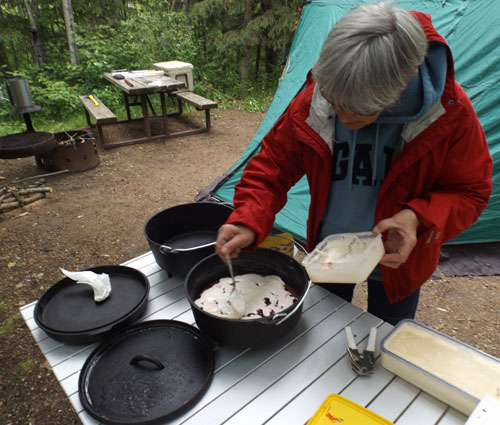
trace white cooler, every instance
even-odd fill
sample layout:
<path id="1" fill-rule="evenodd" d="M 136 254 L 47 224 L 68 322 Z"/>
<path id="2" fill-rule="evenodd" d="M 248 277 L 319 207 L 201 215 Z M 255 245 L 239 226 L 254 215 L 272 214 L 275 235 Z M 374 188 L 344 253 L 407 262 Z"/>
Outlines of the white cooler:
<path id="1" fill-rule="evenodd" d="M 167 61 L 153 64 L 154 69 L 163 70 L 166 76 L 170 77 L 183 82 L 186 84 L 186 88 L 178 89 L 177 92 L 184 92 L 188 91 L 192 92 L 194 87 L 193 83 L 193 79 L 192 72 L 193 66 L 192 64 L 180 61 Z"/>

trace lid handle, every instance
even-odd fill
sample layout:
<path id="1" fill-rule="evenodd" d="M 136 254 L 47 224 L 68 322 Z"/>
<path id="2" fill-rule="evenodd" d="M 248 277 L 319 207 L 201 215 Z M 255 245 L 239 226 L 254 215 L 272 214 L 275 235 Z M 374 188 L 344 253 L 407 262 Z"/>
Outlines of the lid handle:
<path id="1" fill-rule="evenodd" d="M 139 354 L 139 355 L 134 356 L 130 362 L 131 365 L 145 369 L 150 369 L 150 367 L 146 367 L 145 365 L 140 363 L 141 362 L 146 362 L 146 363 L 155 365 L 158 371 L 164 369 L 164 365 L 162 364 L 160 360 L 155 357 L 143 354 Z"/>

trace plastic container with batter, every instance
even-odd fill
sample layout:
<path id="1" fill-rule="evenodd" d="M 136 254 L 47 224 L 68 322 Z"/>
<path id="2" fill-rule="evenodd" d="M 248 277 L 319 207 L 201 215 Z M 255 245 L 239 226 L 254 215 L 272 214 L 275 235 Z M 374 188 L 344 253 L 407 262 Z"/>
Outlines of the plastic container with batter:
<path id="1" fill-rule="evenodd" d="M 381 235 L 375 235 L 371 232 L 362 232 L 360 233 L 349 233 L 330 235 L 320 242 L 312 252 L 306 256 L 302 262 L 307 271 L 310 278 L 313 282 L 324 283 L 360 283 L 366 280 L 385 253 Z"/>
<path id="2" fill-rule="evenodd" d="M 481 399 L 488 394 L 500 401 L 500 360 L 470 346 L 415 321 L 411 320 L 403 320 L 388 334 L 381 344 L 381 363 L 383 367 L 466 415 L 470 415 Z"/>

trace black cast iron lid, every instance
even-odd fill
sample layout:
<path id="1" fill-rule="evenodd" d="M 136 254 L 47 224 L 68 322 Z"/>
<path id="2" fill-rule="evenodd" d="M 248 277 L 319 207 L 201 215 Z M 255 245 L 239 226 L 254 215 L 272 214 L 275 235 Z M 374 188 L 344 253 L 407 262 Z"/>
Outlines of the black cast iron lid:
<path id="1" fill-rule="evenodd" d="M 111 292 L 108 298 L 101 302 L 94 301 L 94 294 L 91 285 L 79 284 L 70 278 L 66 277 L 56 283 L 44 293 L 35 306 L 34 318 L 39 327 L 52 337 L 61 341 L 71 343 L 87 343 L 96 341 L 108 333 L 122 326 L 129 325 L 140 317 L 146 308 L 149 291 L 149 283 L 147 277 L 136 269 L 124 266 L 109 265 L 93 267 L 86 270 L 96 273 L 106 273 L 110 276 Z"/>
<path id="2" fill-rule="evenodd" d="M 114 334 L 111 339 L 97 347 L 85 362 L 79 377 L 79 396 L 85 410 L 92 416 L 101 422 L 108 424 L 154 424 L 166 421 L 186 410 L 198 401 L 207 389 L 212 379 L 214 370 L 214 355 L 212 346 L 196 328 L 182 322 L 170 320 L 157 320 L 139 323 Z"/>

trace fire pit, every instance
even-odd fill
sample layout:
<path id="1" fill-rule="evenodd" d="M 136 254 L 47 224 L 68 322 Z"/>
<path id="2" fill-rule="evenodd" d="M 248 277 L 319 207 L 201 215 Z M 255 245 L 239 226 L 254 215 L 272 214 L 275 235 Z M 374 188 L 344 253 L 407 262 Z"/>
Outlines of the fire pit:
<path id="1" fill-rule="evenodd" d="M 5 159 L 11 159 L 43 154 L 53 149 L 57 144 L 56 139 L 52 133 L 33 131 L 35 132 L 27 132 L 8 135 L 0 137 L 0 158 Z"/>
<path id="2" fill-rule="evenodd" d="M 43 168 L 50 172 L 62 171 L 67 169 L 71 172 L 75 172 L 84 171 L 96 167 L 100 162 L 94 139 L 85 131 L 77 131 L 63 132 L 55 134 L 56 146 L 50 151 L 37 156 L 37 160 Z"/>

